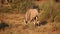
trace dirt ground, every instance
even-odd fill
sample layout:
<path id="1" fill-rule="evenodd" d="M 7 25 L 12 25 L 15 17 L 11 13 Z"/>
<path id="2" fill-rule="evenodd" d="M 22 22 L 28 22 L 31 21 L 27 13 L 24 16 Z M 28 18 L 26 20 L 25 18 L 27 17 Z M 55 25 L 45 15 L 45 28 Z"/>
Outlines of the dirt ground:
<path id="1" fill-rule="evenodd" d="M 36 27 L 32 26 L 32 27 L 25 26 L 24 21 L 23 23 L 24 19 L 24 14 L 12 14 L 8 13 L 10 14 L 6 13 L 2 13 L 4 14 L 0 14 L 0 20 L 3 20 L 4 22 L 9 24 L 11 26 L 4 29 L 6 30 L 0 30 L 0 34 L 60 34 L 60 29 L 55 28 L 55 24 L 56 22 L 52 23 L 50 23 L 50 22 L 45 25 L 38 26 Z M 59 24 L 60 24 L 60 23 L 57 22 Z"/>

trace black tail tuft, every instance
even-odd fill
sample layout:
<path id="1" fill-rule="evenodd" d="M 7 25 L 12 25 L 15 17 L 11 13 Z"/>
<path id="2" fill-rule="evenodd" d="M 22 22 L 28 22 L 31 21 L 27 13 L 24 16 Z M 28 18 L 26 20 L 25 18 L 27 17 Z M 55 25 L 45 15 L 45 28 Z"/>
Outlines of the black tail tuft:
<path id="1" fill-rule="evenodd" d="M 47 21 L 42 21 L 38 24 L 40 25 L 44 25 L 47 24 Z"/>
<path id="2" fill-rule="evenodd" d="M 44 25 L 48 23 L 47 21 L 42 21 L 37 24 L 35 24 L 35 26 L 39 26 Z"/>

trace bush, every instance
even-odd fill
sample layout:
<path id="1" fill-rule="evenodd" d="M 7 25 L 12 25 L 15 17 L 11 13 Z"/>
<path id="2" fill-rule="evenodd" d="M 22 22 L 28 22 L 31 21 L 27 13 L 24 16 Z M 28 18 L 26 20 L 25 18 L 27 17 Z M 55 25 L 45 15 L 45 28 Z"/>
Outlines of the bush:
<path id="1" fill-rule="evenodd" d="M 58 9 L 60 9 L 60 5 L 57 5 L 54 1 L 51 5 L 50 1 L 46 1 L 48 2 L 44 3 L 38 7 L 40 7 L 42 10 L 44 12 L 39 15 L 39 19 L 42 20 L 46 19 L 46 16 L 48 20 L 49 18 L 49 21 L 53 21 L 56 20 L 57 15 L 60 14 L 60 10 Z M 49 16 L 49 17 L 48 18 L 48 16 Z"/>
<path id="2" fill-rule="evenodd" d="M 14 3 L 10 3 L 11 7 L 14 9 L 16 9 L 17 8 L 19 12 L 24 13 L 25 13 L 27 9 L 33 5 L 34 3 L 33 4 L 31 0 L 23 0 L 25 1 L 19 0 L 14 0 Z"/>

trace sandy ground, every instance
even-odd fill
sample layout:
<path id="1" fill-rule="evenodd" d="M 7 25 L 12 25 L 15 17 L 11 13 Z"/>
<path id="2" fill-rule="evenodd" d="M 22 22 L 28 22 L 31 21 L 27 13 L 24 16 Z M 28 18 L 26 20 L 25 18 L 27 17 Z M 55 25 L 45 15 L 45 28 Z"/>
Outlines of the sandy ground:
<path id="1" fill-rule="evenodd" d="M 24 14 L 10 14 L 2 13 L 4 14 L 0 14 L 0 20 L 3 20 L 4 22 L 9 24 L 11 26 L 4 29 L 6 30 L 0 30 L 0 34 L 60 34 L 60 29 L 56 29 L 54 25 L 54 23 L 47 23 L 46 25 L 42 25 L 37 27 L 32 26 L 32 27 L 25 26 L 24 21 L 23 23 L 24 19 Z M 60 23 L 59 22 L 59 24 L 60 24 Z"/>

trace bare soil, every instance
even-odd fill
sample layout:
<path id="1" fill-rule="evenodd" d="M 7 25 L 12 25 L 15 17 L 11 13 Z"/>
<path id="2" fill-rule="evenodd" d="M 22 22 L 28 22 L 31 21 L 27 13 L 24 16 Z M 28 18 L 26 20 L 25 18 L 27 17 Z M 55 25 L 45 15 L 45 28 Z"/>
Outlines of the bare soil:
<path id="1" fill-rule="evenodd" d="M 25 25 L 23 21 L 24 19 L 24 14 L 12 14 L 8 13 L 10 14 L 6 13 L 1 13 L 0 16 L 0 20 L 3 20 L 4 22 L 9 24 L 11 26 L 4 29 L 6 30 L 0 30 L 0 34 L 60 34 L 60 29 L 56 29 L 54 25 L 54 23 L 48 23 L 45 25 L 38 26 L 34 28 L 33 28 L 26 26 Z"/>

